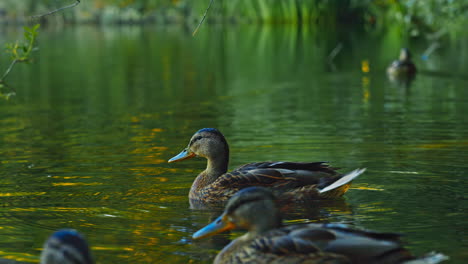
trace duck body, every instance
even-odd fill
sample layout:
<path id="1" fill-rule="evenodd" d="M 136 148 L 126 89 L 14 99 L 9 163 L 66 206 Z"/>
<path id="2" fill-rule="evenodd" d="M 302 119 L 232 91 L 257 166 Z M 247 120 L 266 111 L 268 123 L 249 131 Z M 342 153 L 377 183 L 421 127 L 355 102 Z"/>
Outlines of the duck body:
<path id="1" fill-rule="evenodd" d="M 248 235 L 235 240 L 218 255 L 214 263 L 341 263 L 364 263 L 371 264 L 401 263 L 412 258 L 411 254 L 401 246 L 398 235 L 354 230 L 343 225 L 323 224 L 304 224 L 281 227 L 249 239 Z M 387 256 L 386 254 L 392 252 Z"/>
<path id="2" fill-rule="evenodd" d="M 225 263 L 229 264 L 236 263 L 306 263 L 313 264 L 317 263 L 352 264 L 394 264 L 398 263 L 417 264 L 432 264 L 440 262 L 446 259 L 445 255 L 433 253 L 420 258 L 415 257 L 401 245 L 399 234 L 391 233 L 383 233 L 354 229 L 342 224 L 303 224 L 282 226 L 279 212 L 276 205 L 273 193 L 268 189 L 260 187 L 250 187 L 240 191 L 229 200 L 222 215 L 210 224 L 193 234 L 193 239 L 199 239 L 225 231 L 237 228 L 247 229 L 247 233 L 231 242 L 216 256 L 214 263 Z"/>
<path id="3" fill-rule="evenodd" d="M 191 202 L 214 203 L 224 203 L 239 190 L 251 186 L 262 186 L 270 188 L 281 200 L 325 199 L 341 197 L 349 188 L 352 180 L 361 174 L 364 170 L 356 170 L 344 175 L 339 173 L 325 162 L 312 162 L 308 163 L 294 162 L 262 162 L 250 163 L 228 172 L 229 147 L 223 135 L 216 128 L 206 128 L 200 130 L 193 135 L 187 148 L 168 161 L 175 162 L 198 156 L 207 158 L 207 168 L 198 175 L 194 181 L 190 190 L 189 195 Z"/>
<path id="4" fill-rule="evenodd" d="M 352 183 L 348 182 L 328 192 L 320 193 L 320 189 L 327 186 L 341 178 L 342 175 L 331 168 L 324 162 L 303 163 L 285 162 L 258 162 L 244 165 L 232 171 L 224 173 L 219 176 L 210 184 L 205 185 L 200 183 L 206 178 L 206 172 L 202 172 L 196 179 L 189 193 L 190 200 L 195 201 L 203 201 L 208 203 L 225 202 L 238 191 L 246 187 L 253 186 L 262 186 L 271 188 L 274 192 L 278 194 L 281 200 L 300 200 L 313 199 L 336 198 L 342 196 L 349 188 Z"/>
<path id="5" fill-rule="evenodd" d="M 411 59 L 411 55 L 410 51 L 406 48 L 402 48 L 400 52 L 400 55 L 398 60 L 393 61 L 387 69 L 387 74 L 388 74 L 390 78 L 407 78 L 414 77 L 417 71 L 415 66 Z"/>

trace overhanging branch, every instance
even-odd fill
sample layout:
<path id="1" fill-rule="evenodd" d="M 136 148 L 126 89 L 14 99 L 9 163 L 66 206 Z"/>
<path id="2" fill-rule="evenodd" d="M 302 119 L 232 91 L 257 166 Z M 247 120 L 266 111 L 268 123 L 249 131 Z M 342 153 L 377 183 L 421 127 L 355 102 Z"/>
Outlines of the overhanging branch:
<path id="1" fill-rule="evenodd" d="M 210 2 L 201 20 L 197 26 L 192 34 L 192 36 L 196 36 L 195 35 L 197 32 L 200 26 L 201 26 L 205 19 L 208 12 L 214 1 L 215 0 L 210 0 Z"/>
<path id="2" fill-rule="evenodd" d="M 80 4 L 81 0 L 77 0 L 74 3 L 67 6 L 62 7 L 48 12 L 47 13 L 33 16 L 31 18 L 35 19 L 50 15 L 63 10 L 68 8 L 72 8 Z"/>

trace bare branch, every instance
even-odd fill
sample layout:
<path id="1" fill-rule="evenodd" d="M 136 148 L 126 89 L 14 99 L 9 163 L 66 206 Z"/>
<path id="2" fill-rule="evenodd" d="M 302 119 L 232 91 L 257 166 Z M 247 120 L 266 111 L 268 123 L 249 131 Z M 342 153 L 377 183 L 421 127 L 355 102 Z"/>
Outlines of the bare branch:
<path id="1" fill-rule="evenodd" d="M 4 83 L 5 78 L 6 78 L 12 69 L 18 61 L 17 59 L 14 59 L 9 66 L 6 71 L 3 75 L 1 79 L 0 78 L 0 82 Z"/>
<path id="2" fill-rule="evenodd" d="M 436 41 L 436 42 L 431 43 L 431 44 L 423 53 L 422 58 L 425 60 L 427 60 L 432 53 L 437 49 L 440 48 L 441 44 L 440 43 Z"/>
<path id="3" fill-rule="evenodd" d="M 60 11 L 68 8 L 72 8 L 80 4 L 81 0 L 77 0 L 74 3 L 67 6 L 62 7 L 48 12 L 44 14 L 37 15 L 30 17 L 33 19 L 42 18 L 42 17 L 50 15 Z"/>
<path id="4" fill-rule="evenodd" d="M 14 66 L 18 61 L 17 59 L 13 60 L 7 70 L 4 74 L 0 80 L 0 98 L 3 98 L 8 100 L 11 96 L 15 96 L 16 94 L 16 90 L 8 85 L 5 80 L 8 75 Z M 4 89 L 8 91 L 5 94 L 3 91 Z"/>
<path id="5" fill-rule="evenodd" d="M 327 58 L 328 63 L 333 63 L 334 58 L 335 58 L 342 49 L 343 48 L 343 44 L 342 43 L 338 43 L 336 47 L 331 51 Z"/>
<path id="6" fill-rule="evenodd" d="M 210 2 L 201 20 L 197 26 L 192 34 L 192 37 L 193 35 L 194 37 L 197 32 L 199 28 L 204 21 L 208 12 L 214 1 L 215 0 L 210 0 Z"/>
<path id="7" fill-rule="evenodd" d="M 332 71 L 336 71 L 336 67 L 333 61 L 334 61 L 335 58 L 339 53 L 342 49 L 343 48 L 343 44 L 342 43 L 338 43 L 336 47 L 331 51 L 327 58 L 327 62 Z"/>

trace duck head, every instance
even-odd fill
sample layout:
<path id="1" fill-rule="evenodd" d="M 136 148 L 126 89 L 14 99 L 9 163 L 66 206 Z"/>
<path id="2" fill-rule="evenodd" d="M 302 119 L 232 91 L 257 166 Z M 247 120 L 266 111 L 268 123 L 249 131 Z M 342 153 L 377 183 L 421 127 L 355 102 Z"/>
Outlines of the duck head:
<path id="1" fill-rule="evenodd" d="M 214 128 L 203 128 L 196 132 L 191 138 L 187 147 L 177 155 L 167 161 L 170 163 L 180 161 L 192 158 L 198 156 L 206 158 L 209 160 L 215 160 L 221 157 L 224 159 L 229 159 L 229 148 L 227 142 L 222 133 L 218 130 Z"/>
<path id="2" fill-rule="evenodd" d="M 275 198 L 271 191 L 262 187 L 248 187 L 236 193 L 228 202 L 222 215 L 210 224 L 196 232 L 193 236 L 194 239 L 199 239 L 237 228 L 247 229 L 253 236 L 281 226 L 281 218 L 275 203 Z"/>
<path id="3" fill-rule="evenodd" d="M 94 262 L 88 245 L 84 237 L 76 231 L 71 229 L 62 229 L 52 234 L 44 244 L 40 262 L 42 264 L 93 264 Z"/>
<path id="4" fill-rule="evenodd" d="M 400 52 L 399 59 L 401 61 L 410 61 L 411 59 L 411 54 L 408 48 L 402 48 Z"/>

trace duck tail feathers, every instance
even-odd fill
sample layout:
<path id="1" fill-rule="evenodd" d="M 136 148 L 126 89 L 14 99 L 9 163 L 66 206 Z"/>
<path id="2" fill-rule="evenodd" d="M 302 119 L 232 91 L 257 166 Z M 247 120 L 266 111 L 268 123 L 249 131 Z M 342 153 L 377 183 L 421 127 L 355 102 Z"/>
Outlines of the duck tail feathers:
<path id="1" fill-rule="evenodd" d="M 431 252 L 419 258 L 412 260 L 404 262 L 403 264 L 436 264 L 444 261 L 449 259 L 449 257 L 441 253 Z"/>
<path id="2" fill-rule="evenodd" d="M 339 179 L 331 184 L 320 190 L 319 189 L 319 193 L 324 193 L 331 190 L 335 189 L 346 184 L 347 184 L 360 175 L 367 169 L 365 168 L 361 169 L 357 169 L 350 172 L 343 176 Z"/>

